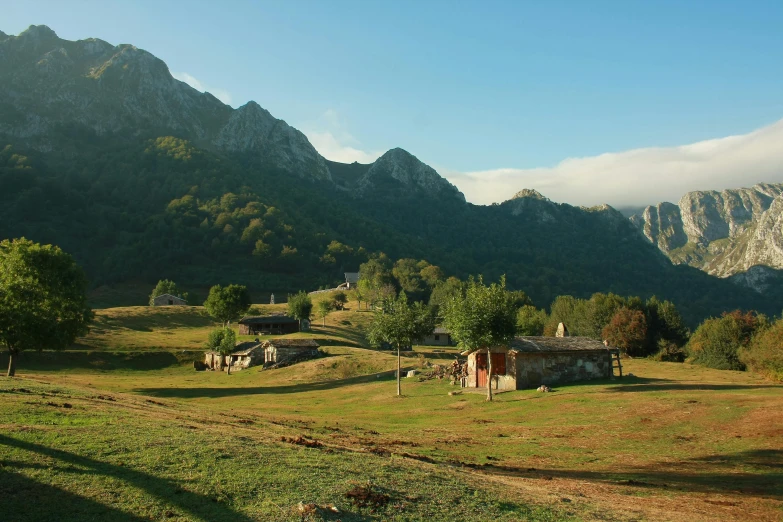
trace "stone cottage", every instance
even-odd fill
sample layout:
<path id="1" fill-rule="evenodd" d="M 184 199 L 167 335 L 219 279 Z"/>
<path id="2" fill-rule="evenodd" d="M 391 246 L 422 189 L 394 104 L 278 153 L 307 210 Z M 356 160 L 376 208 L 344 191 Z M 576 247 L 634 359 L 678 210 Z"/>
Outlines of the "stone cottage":
<path id="1" fill-rule="evenodd" d="M 169 294 L 162 294 L 152 299 L 153 301 L 152 306 L 183 306 L 187 305 L 186 300 L 180 297 Z"/>
<path id="2" fill-rule="evenodd" d="M 304 359 L 318 356 L 319 345 L 312 339 L 271 339 L 263 342 L 264 352 L 264 360 L 265 364 L 273 364 Z"/>
<path id="3" fill-rule="evenodd" d="M 284 334 L 299 332 L 299 321 L 292 317 L 284 315 L 268 315 L 266 316 L 251 316 L 242 318 L 239 323 L 239 335 Z"/>
<path id="4" fill-rule="evenodd" d="M 232 371 L 239 370 L 264 363 L 264 346 L 257 340 L 240 343 L 236 346 L 233 352 L 229 355 L 224 356 L 217 352 L 211 351 L 205 353 L 205 364 L 208 369 L 219 370 L 223 370 L 230 364 Z"/>
<path id="5" fill-rule="evenodd" d="M 492 385 L 494 389 L 507 390 L 536 388 L 543 384 L 549 386 L 571 382 L 595 379 L 610 379 L 613 375 L 613 366 L 612 355 L 617 351 L 607 347 L 603 343 L 589 338 L 565 336 L 561 337 L 517 337 L 507 346 L 494 347 L 490 351 L 492 366 Z M 463 387 L 486 387 L 488 375 L 487 355 L 486 350 L 463 351 L 463 355 L 468 355 L 467 374 L 462 381 Z"/>
<path id="6" fill-rule="evenodd" d="M 446 329 L 442 327 L 436 327 L 431 334 L 427 335 L 422 339 L 421 344 L 429 346 L 451 346 L 454 344 L 452 340 L 450 332 Z"/>

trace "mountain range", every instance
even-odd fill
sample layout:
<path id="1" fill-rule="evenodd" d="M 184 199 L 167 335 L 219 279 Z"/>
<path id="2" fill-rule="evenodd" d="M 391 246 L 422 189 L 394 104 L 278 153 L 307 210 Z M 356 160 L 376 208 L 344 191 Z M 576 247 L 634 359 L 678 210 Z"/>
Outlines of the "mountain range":
<path id="1" fill-rule="evenodd" d="M 728 236 L 713 231 L 713 210 L 674 210 L 667 204 L 651 207 L 630 220 L 608 205 L 586 208 L 554 203 L 535 191 L 524 190 L 502 203 L 483 207 L 467 203 L 463 194 L 433 169 L 402 148 L 391 149 L 371 164 L 344 164 L 324 159 L 303 134 L 252 101 L 236 109 L 173 78 L 164 62 L 133 45 L 113 45 L 98 39 L 63 41 L 47 26 L 33 26 L 16 37 L 0 33 L 0 238 L 22 236 L 59 245 L 76 256 L 96 286 L 136 281 L 146 284 L 168 276 L 183 286 L 204 287 L 214 283 L 241 282 L 258 292 L 309 289 L 339 283 L 342 271 L 353 271 L 372 254 L 424 259 L 459 277 L 480 273 L 493 280 L 505 273 L 510 286 L 525 290 L 539 306 L 546 306 L 558 294 L 585 296 L 600 291 L 647 297 L 653 294 L 676 301 L 690 323 L 738 306 L 776 313 L 783 307 L 783 295 L 772 283 L 759 295 L 752 270 L 728 280 L 688 266 L 674 266 L 687 251 L 699 252 L 701 261 L 692 263 L 722 276 L 731 272 L 727 263 L 708 256 L 717 241 L 781 231 L 770 210 L 779 207 L 780 186 L 766 185 L 739 198 L 751 219 L 740 218 L 737 207 L 721 203 L 712 205 L 728 225 Z M 757 253 L 760 243 L 749 241 L 743 252 L 724 256 L 735 268 L 770 258 Z M 696 208 L 718 199 L 696 198 Z M 769 282 L 779 276 L 772 270 L 763 276 Z"/>

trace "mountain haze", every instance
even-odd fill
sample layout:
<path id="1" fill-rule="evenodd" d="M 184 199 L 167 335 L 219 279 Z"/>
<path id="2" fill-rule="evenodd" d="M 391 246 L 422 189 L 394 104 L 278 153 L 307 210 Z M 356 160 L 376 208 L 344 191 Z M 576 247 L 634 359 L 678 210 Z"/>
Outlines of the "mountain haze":
<path id="1" fill-rule="evenodd" d="M 323 159 L 303 134 L 252 101 L 236 110 L 172 77 L 164 62 L 132 45 L 114 45 L 95 39 L 67 42 L 45 26 L 33 26 L 18 36 L 0 36 L 0 238 L 25 236 L 37 241 L 57 244 L 75 255 L 96 286 L 134 281 L 148 285 L 166 276 L 186 288 L 231 282 L 247 284 L 255 292 L 308 290 L 340 283 L 343 271 L 353 271 L 373 253 L 385 252 L 392 259 L 411 257 L 438 265 L 449 275 L 483 274 L 493 280 L 506 273 L 510 286 L 524 290 L 542 307 L 560 293 L 584 297 L 599 291 L 673 299 L 691 322 L 738 307 L 780 312 L 783 296 L 758 293 L 687 266 L 674 266 L 658 247 L 660 233 L 653 234 L 655 245 L 639 233 L 638 227 L 609 205 L 587 208 L 555 203 L 534 191 L 523 191 L 499 205 L 470 205 L 454 186 L 406 150 L 393 148 L 371 164 L 344 164 Z M 680 245 L 680 236 L 662 243 Z"/>

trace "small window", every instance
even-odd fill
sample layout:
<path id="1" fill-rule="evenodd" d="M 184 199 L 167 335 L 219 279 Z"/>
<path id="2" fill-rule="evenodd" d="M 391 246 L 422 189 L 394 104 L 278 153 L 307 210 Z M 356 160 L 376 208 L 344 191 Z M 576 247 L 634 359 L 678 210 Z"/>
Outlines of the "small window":
<path id="1" fill-rule="evenodd" d="M 437 333 L 435 336 L 434 334 L 434 339 L 435 341 L 439 341 L 440 339 L 440 337 Z"/>
<path id="2" fill-rule="evenodd" d="M 169 305 L 173 305 L 174 303 L 172 299 L 169 299 L 168 302 Z"/>

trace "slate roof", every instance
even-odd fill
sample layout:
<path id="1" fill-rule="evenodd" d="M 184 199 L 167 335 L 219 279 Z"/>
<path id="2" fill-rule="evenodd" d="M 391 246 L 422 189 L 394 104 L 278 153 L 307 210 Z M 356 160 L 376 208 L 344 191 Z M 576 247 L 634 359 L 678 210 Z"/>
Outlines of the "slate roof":
<path id="1" fill-rule="evenodd" d="M 251 316 L 242 318 L 239 322 L 239 324 L 250 324 L 254 325 L 265 324 L 278 324 L 299 323 L 296 319 L 292 317 L 284 315 L 268 315 L 266 316 Z"/>
<path id="2" fill-rule="evenodd" d="M 525 353 L 543 353 L 562 352 L 585 351 L 607 351 L 608 349 L 602 342 L 585 337 L 543 337 L 526 336 L 513 339 L 508 350 Z"/>
<path id="3" fill-rule="evenodd" d="M 299 347 L 316 348 L 320 346 L 312 339 L 300 339 L 284 338 L 282 339 L 271 339 L 264 342 L 268 343 L 273 346 L 278 347 Z"/>
<path id="4" fill-rule="evenodd" d="M 348 283 L 355 284 L 358 282 L 360 276 L 359 272 L 346 272 L 345 274 L 344 272 L 346 282 Z"/>
<path id="5" fill-rule="evenodd" d="M 235 350 L 231 355 L 238 355 L 242 356 L 247 355 L 254 350 L 261 347 L 261 343 L 254 341 L 246 341 L 248 342 L 243 342 L 235 346 Z"/>
<path id="6" fill-rule="evenodd" d="M 450 334 L 450 332 L 448 329 L 441 327 L 437 327 L 433 330 L 433 334 Z"/>

